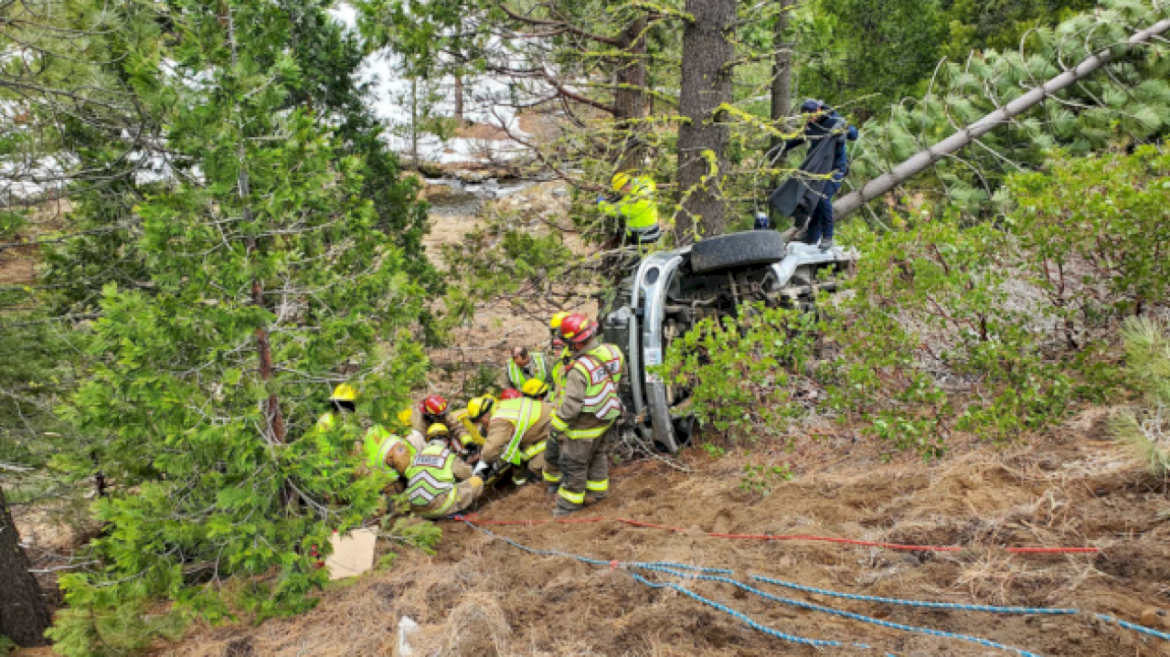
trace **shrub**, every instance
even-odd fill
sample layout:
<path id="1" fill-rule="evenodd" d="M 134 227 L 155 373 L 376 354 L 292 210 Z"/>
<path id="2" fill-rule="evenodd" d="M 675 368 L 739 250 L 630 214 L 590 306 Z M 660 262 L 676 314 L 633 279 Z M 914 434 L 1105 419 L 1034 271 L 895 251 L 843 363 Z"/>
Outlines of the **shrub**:
<path id="1" fill-rule="evenodd" d="M 805 412 L 795 399 L 798 391 L 810 382 L 802 373 L 811 358 L 815 334 L 815 316 L 794 310 L 756 305 L 744 308 L 739 317 L 707 318 L 698 323 L 692 331 L 673 343 L 663 364 L 650 369 L 672 383 L 692 390 L 692 409 L 701 423 L 720 432 L 732 440 L 781 435 L 786 432 L 789 421 Z"/>
<path id="2" fill-rule="evenodd" d="M 1134 386 L 1141 391 L 1145 408 L 1139 412 L 1129 409 L 1122 410 L 1112 420 L 1111 427 L 1116 437 L 1131 448 L 1136 457 L 1156 476 L 1165 477 L 1170 475 L 1170 332 L 1170 328 L 1163 322 L 1142 318 L 1132 318 L 1125 323 L 1122 334 L 1127 354 L 1126 372 Z"/>
<path id="3" fill-rule="evenodd" d="M 661 371 L 674 384 L 694 388 L 693 410 L 706 426 L 738 439 L 782 435 L 807 406 L 796 392 L 802 385 L 825 390 L 828 410 L 895 448 L 934 457 L 944 451 L 947 437 L 957 431 L 1002 443 L 1041 430 L 1064 418 L 1077 403 L 1103 400 L 1124 384 L 1112 361 L 1120 320 L 1162 304 L 1170 287 L 1170 260 L 1164 252 L 1170 236 L 1164 208 L 1170 207 L 1170 156 L 1153 147 L 1140 147 L 1132 154 L 1076 159 L 1056 153 L 1048 173 L 1022 174 L 1010 180 L 1003 214 L 997 222 L 970 223 L 953 206 L 937 209 L 926 203 L 915 215 L 893 217 L 893 227 L 880 234 L 853 223 L 842 235 L 864 255 L 842 294 L 820 301 L 820 324 L 794 311 L 752 307 L 739 319 L 707 320 L 672 345 Z M 830 357 L 813 361 L 814 328 L 821 333 Z"/>

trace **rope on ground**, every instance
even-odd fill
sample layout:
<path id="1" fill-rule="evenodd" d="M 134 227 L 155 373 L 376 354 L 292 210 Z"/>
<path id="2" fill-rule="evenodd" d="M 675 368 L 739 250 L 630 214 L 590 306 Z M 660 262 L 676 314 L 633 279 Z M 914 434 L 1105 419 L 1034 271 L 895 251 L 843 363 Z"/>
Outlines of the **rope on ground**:
<path id="1" fill-rule="evenodd" d="M 900 625 L 802 602 L 780 598 L 727 578 L 712 578 L 701 573 L 734 574 L 730 570 L 705 568 L 667 562 L 632 562 L 602 561 L 558 551 L 530 548 L 508 538 L 496 534 L 472 522 L 468 516 L 456 515 L 454 519 L 462 521 L 470 527 L 529 553 L 548 556 L 558 556 L 577 560 L 591 565 L 617 567 L 626 566 L 661 572 L 670 568 L 693 573 L 668 573 L 675 576 L 724 581 L 765 598 L 827 612 L 892 628 L 918 631 L 937 636 L 972 641 L 984 646 L 1017 652 L 1026 657 L 1033 657 L 1033 653 L 981 639 L 924 628 Z M 760 576 L 751 576 L 757 580 L 806 592 L 850 599 L 931 608 L 952 608 L 961 610 L 999 613 L 1063 615 L 1080 613 L 1073 609 L 1017 608 L 899 600 L 836 592 L 793 584 Z M 1170 633 L 1161 632 L 1103 614 L 1093 614 L 1100 620 L 1150 636 L 1170 641 Z M 480 524 L 544 524 L 554 522 L 599 522 L 608 518 L 582 518 L 539 521 L 475 521 Z M 682 530 L 670 527 L 618 518 L 617 520 L 631 525 L 670 529 L 677 532 Z M 772 630 L 743 617 L 752 627 L 773 636 L 783 635 Z M 1071 551 L 1097 551 L 1097 548 L 1062 548 Z M 691 597 L 702 598 L 688 591 L 681 591 Z M 847 539 L 827 539 L 844 543 Z M 643 583 L 649 583 L 630 572 Z M 840 642 L 825 645 L 841 646 Z M 775 539 L 780 537 L 765 536 L 764 538 Z M 1043 548 L 1050 551 L 1058 548 Z"/>
<path id="2" fill-rule="evenodd" d="M 838 641 L 815 639 L 786 634 L 757 622 L 743 614 L 718 603 L 698 595 L 684 587 L 671 583 L 656 584 L 630 571 L 626 570 L 634 579 L 653 588 L 672 588 L 702 603 L 729 614 L 744 622 L 754 629 L 783 640 L 804 645 L 827 647 L 841 647 L 845 645 Z M 667 562 L 641 563 L 625 563 L 614 561 L 604 561 L 553 550 L 543 550 L 529 547 L 478 526 L 465 518 L 460 518 L 466 525 L 487 535 L 528 553 L 546 556 L 557 556 L 576 560 L 587 564 L 615 568 L 624 566 L 649 570 L 668 570 L 665 566 L 659 565 Z M 729 574 L 733 571 L 721 569 L 709 569 L 693 566 L 681 565 L 681 569 L 692 571 L 683 575 L 690 577 L 710 577 L 703 572 L 720 572 Z M 869 648 L 856 643 L 858 647 Z"/>
<path id="3" fill-rule="evenodd" d="M 1103 621 L 1147 635 L 1170 641 L 1170 633 L 1161 632 L 1139 625 L 1118 619 L 1108 615 L 1102 614 L 1094 614 L 1095 617 Z"/>
<path id="4" fill-rule="evenodd" d="M 993 606 L 908 600 L 846 593 L 816 588 L 778 580 L 758 575 L 751 575 L 752 579 L 770 584 L 793 589 L 809 593 L 859 601 L 874 602 L 915 607 L 1009 614 L 1036 615 L 1071 615 L 1079 613 L 1077 609 L 1061 608 L 1038 608 Z"/>
<path id="5" fill-rule="evenodd" d="M 652 582 L 637 574 L 630 572 L 631 577 L 643 584 L 655 589 L 671 588 L 699 602 L 724 612 L 736 618 L 755 629 L 776 638 L 798 644 L 823 647 L 840 647 L 844 645 L 839 641 L 811 639 L 783 633 L 761 624 L 741 613 L 726 606 L 701 596 L 682 586 L 668 582 L 657 583 Z M 870 648 L 863 644 L 853 644 L 858 648 Z"/>
<path id="6" fill-rule="evenodd" d="M 1040 657 L 1034 653 L 1018 648 L 1002 644 L 978 637 L 921 627 L 895 623 L 802 601 L 784 598 L 770 594 L 733 579 L 718 576 L 686 573 L 665 568 L 655 568 L 651 570 L 679 577 L 725 583 L 768 600 L 880 626 L 886 628 L 924 634 L 937 637 L 955 639 L 974 643 L 982 646 L 1016 653 L 1024 657 Z"/>
<path id="7" fill-rule="evenodd" d="M 515 525 L 530 526 L 548 524 L 572 524 L 595 523 L 611 519 L 600 517 L 576 518 L 567 518 L 535 520 L 482 520 L 476 517 L 476 514 L 465 514 L 463 515 L 453 515 L 452 519 L 463 521 L 471 520 L 480 525 L 496 525 L 500 526 L 511 525 Z"/>
<path id="8" fill-rule="evenodd" d="M 957 552 L 971 549 L 963 546 L 938 546 L 910 545 L 810 535 L 731 534 L 727 533 L 703 532 L 707 537 L 733 539 L 778 541 L 803 540 L 883 548 L 895 550 L 937 552 Z M 1033 547 L 1004 548 L 1008 553 L 1098 553 L 1101 549 L 1094 547 L 1061 547 L 1055 548 Z M 687 530 L 671 526 L 645 522 L 624 518 L 616 518 L 617 521 L 631 526 L 660 529 L 681 533 Z"/>

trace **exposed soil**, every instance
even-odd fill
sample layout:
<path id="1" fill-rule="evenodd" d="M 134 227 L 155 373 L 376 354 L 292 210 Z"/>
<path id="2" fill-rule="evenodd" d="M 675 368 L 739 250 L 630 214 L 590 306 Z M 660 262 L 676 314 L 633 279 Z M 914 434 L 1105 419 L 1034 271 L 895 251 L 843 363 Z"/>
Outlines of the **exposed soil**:
<path id="1" fill-rule="evenodd" d="M 683 456 L 694 472 L 686 475 L 653 460 L 616 468 L 610 496 L 581 515 L 611 519 L 604 522 L 486 528 L 530 547 L 568 552 L 608 561 L 665 561 L 732 569 L 742 582 L 752 573 L 850 593 L 945 602 L 1074 608 L 1111 615 L 1167 631 L 1157 611 L 1170 605 L 1170 505 L 1165 482 L 1153 480 L 1113 444 L 1091 440 L 1073 425 L 1039 444 L 1002 451 L 976 446 L 929 465 L 900 456 L 885 464 L 876 449 L 841 437 L 802 442 L 791 455 L 758 450 L 749 458 L 737 452 L 715 461 L 696 449 Z M 391 655 L 399 619 L 407 615 L 423 627 L 411 640 L 416 655 L 673 655 L 876 654 L 852 648 L 813 649 L 766 636 L 732 617 L 671 590 L 650 589 L 619 568 L 595 567 L 562 557 L 529 554 L 460 523 L 447 520 L 438 556 L 405 553 L 392 571 L 365 576 L 349 587 L 326 591 L 317 610 L 296 618 L 270 621 L 259 627 L 202 628 L 176 647 L 157 654 L 220 657 L 247 645 L 257 655 Z M 1170 643 L 1095 621 L 1091 615 L 1044 617 L 933 610 L 825 598 L 759 583 L 766 592 L 901 623 L 973 635 L 1045 655 L 1170 655 Z M 973 655 L 1004 654 L 975 644 L 889 629 L 771 602 L 721 583 L 688 581 L 689 588 L 777 630 L 804 637 L 859 642 L 900 655 Z M 502 493 L 483 505 L 476 518 L 483 520 L 547 520 L 552 501 L 533 485 Z M 969 546 L 963 552 L 910 552 L 819 542 L 734 540 L 706 536 L 705 532 L 788 535 L 805 534 L 907 543 Z M 765 496 L 739 488 L 742 466 L 790 461 L 797 476 Z M 996 546 L 1097 546 L 1100 555 L 1008 554 Z M 683 532 L 633 527 L 611 520 L 620 517 L 675 526 Z"/>

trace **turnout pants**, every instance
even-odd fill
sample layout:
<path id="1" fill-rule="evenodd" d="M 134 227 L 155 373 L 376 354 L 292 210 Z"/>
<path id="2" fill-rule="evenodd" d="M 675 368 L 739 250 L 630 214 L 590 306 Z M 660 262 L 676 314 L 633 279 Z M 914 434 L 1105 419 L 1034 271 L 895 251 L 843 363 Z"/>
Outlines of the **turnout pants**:
<path id="1" fill-rule="evenodd" d="M 612 425 L 601 437 L 594 439 L 569 439 L 562 436 L 559 445 L 561 479 L 558 494 L 557 505 L 562 508 L 575 510 L 581 508 L 584 504 L 587 493 L 595 499 L 601 499 L 607 495 L 609 483 L 608 476 L 608 457 L 612 441 L 612 435 L 615 429 Z"/>
<path id="2" fill-rule="evenodd" d="M 567 438 L 550 435 L 547 440 L 546 449 L 543 455 L 545 462 L 542 473 L 543 479 L 545 483 L 559 485 L 562 480 L 562 473 L 560 467 L 561 453 L 559 441 L 567 440 Z"/>

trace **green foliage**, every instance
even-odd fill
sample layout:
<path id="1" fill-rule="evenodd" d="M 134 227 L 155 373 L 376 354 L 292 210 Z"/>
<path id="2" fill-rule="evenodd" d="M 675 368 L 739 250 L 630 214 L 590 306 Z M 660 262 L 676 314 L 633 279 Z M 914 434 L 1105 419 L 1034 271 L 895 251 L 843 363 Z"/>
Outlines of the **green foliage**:
<path id="1" fill-rule="evenodd" d="M 397 553 L 393 552 L 388 552 L 381 557 L 380 557 L 375 565 L 375 570 L 379 572 L 383 572 L 392 570 L 398 557 Z"/>
<path id="2" fill-rule="evenodd" d="M 938 63 L 938 52 L 947 35 L 947 15 L 940 0 L 822 0 L 806 5 L 797 14 L 796 28 L 799 36 L 801 57 L 807 53 L 800 70 L 801 92 L 846 107 L 866 118 L 912 93 L 915 87 L 931 73 Z"/>
<path id="3" fill-rule="evenodd" d="M 54 643 L 54 650 L 57 654 L 93 657 L 112 657 L 143 652 L 160 639 L 174 641 L 181 637 L 189 622 L 189 617 L 182 613 L 151 610 L 141 599 L 128 599 L 123 602 L 114 599 L 103 603 L 65 609 L 57 613 L 54 627 L 47 633 Z M 103 610 L 95 614 L 91 610 L 99 607 Z"/>
<path id="4" fill-rule="evenodd" d="M 594 283 L 592 276 L 565 242 L 562 232 L 551 230 L 531 230 L 520 227 L 520 215 L 515 212 L 504 212 L 488 217 L 483 226 L 465 234 L 460 243 L 443 245 L 442 258 L 447 265 L 447 275 L 452 284 L 445 299 L 448 328 L 474 320 L 477 307 L 497 300 L 505 303 L 516 313 L 544 320 L 556 310 L 539 307 L 540 303 L 562 294 L 564 289 L 578 290 Z M 487 384 L 487 378 L 475 384 Z"/>
<path id="5" fill-rule="evenodd" d="M 17 644 L 6 636 L 0 635 L 0 657 L 5 657 L 14 650 L 18 648 Z"/>
<path id="6" fill-rule="evenodd" d="M 772 466 L 746 464 L 743 469 L 744 473 L 739 484 L 739 488 L 748 493 L 765 497 L 771 494 L 774 487 L 780 483 L 793 480 L 794 475 L 787 464 Z"/>
<path id="7" fill-rule="evenodd" d="M 1047 309 L 1020 302 L 1016 285 L 1018 254 L 1007 235 L 989 224 L 963 225 L 953 207 L 939 218 L 926 210 L 887 235 L 858 234 L 857 245 L 865 255 L 850 286 L 857 291 L 842 302 L 828 332 L 842 355 L 821 369 L 828 386 L 830 405 L 852 419 L 862 420 L 869 434 L 891 442 L 897 449 L 912 449 L 927 456 L 942 452 L 946 435 L 956 429 L 996 440 L 1010 440 L 1026 430 L 1042 428 L 1064 413 L 1075 392 L 1061 362 L 1051 360 L 1044 350 L 1044 326 L 1035 322 Z M 942 381 L 951 377 L 969 383 L 961 396 Z"/>
<path id="8" fill-rule="evenodd" d="M 71 432 L 68 426 L 57 419 L 53 408 L 71 391 L 74 384 L 73 372 L 63 361 L 77 348 L 84 345 L 84 336 L 72 335 L 58 324 L 44 321 L 36 312 L 9 316 L 9 323 L 0 332 L 0 353 L 22 355 L 18 358 L 0 358 L 0 462 L 35 467 L 45 466 L 53 455 L 61 457 L 83 451 L 85 442 Z"/>
<path id="9" fill-rule="evenodd" d="M 436 548 L 442 538 L 442 530 L 440 526 L 432 522 L 416 518 L 396 518 L 392 527 L 384 536 L 389 540 L 417 549 L 429 555 L 436 555 Z"/>
<path id="10" fill-rule="evenodd" d="M 912 181 L 910 190 L 927 192 L 931 197 L 946 197 L 968 214 L 987 217 L 992 206 L 985 201 L 996 196 L 1007 177 L 1022 170 L 1042 170 L 1049 151 L 1058 146 L 1076 157 L 1113 146 L 1127 147 L 1164 138 L 1170 125 L 1170 61 L 1165 43 L 1145 45 L 1135 56 L 1114 63 L 981 138 L 978 146 L 932 166 L 931 174 Z M 864 181 L 881 175 L 897 163 L 997 109 L 1066 67 L 1129 38 L 1131 32 L 1170 16 L 1165 7 L 1115 0 L 1105 0 L 1096 11 L 1071 17 L 1055 27 L 1040 27 L 1030 32 L 1027 39 L 1000 50 L 984 50 L 942 66 L 920 99 L 897 104 L 861 126 L 862 139 L 852 148 L 854 165 L 850 181 Z"/>
<path id="11" fill-rule="evenodd" d="M 500 389 L 501 368 L 493 365 L 479 365 L 475 370 L 473 375 L 464 381 L 461 391 L 464 397 L 469 399 L 487 394 L 496 394 Z"/>
<path id="12" fill-rule="evenodd" d="M 698 323 L 694 329 L 672 344 L 662 365 L 651 368 L 652 372 L 672 384 L 692 390 L 692 407 L 699 421 L 734 440 L 779 436 L 785 433 L 790 420 L 804 413 L 794 397 L 805 379 L 804 368 L 811 357 L 815 334 L 815 316 L 794 310 L 752 306 L 743 309 L 739 317 L 707 318 Z"/>
<path id="13" fill-rule="evenodd" d="M 119 483 L 114 495 L 93 505 L 106 530 L 91 546 L 103 568 L 61 577 L 71 611 L 54 632 L 64 654 L 133 650 L 163 631 L 164 620 L 140 613 L 158 597 L 172 601 L 167 621 L 198 616 L 216 623 L 244 611 L 256 620 L 304 610 L 314 603 L 305 595 L 327 579 L 308 554 L 312 545 L 327 545 L 330 532 L 355 526 L 379 506 L 383 480 L 359 476 L 352 419 L 334 431 L 312 429 L 331 385 L 346 378 L 363 392 L 362 411 L 378 418 L 393 417 L 427 364 L 409 332 L 422 315 L 421 293 L 399 248 L 379 231 L 384 218 L 364 194 L 369 161 L 348 147 L 344 129 L 287 100 L 301 87 L 303 70 L 288 49 L 296 31 L 291 14 L 269 3 L 190 0 L 167 16 L 176 31 L 163 57 L 139 59 L 135 83 L 160 104 L 149 109 L 167 116 L 166 142 L 183 170 L 174 180 L 139 193 L 133 247 L 140 266 L 139 283 L 129 290 L 109 282 L 104 288 L 89 350 L 94 362 L 67 412 L 80 431 L 103 438 L 97 456 L 103 470 Z M 226 578 L 245 580 L 230 599 L 222 594 Z M 247 36 L 233 34 L 231 27 L 247 25 Z M 157 68 L 165 58 L 170 75 Z"/>
<path id="14" fill-rule="evenodd" d="M 726 448 L 714 444 L 710 442 L 704 442 L 699 445 L 712 459 L 719 459 L 724 457 L 727 452 Z"/>
<path id="15" fill-rule="evenodd" d="M 1028 31 L 1064 20 L 1079 12 L 1090 10 L 1097 4 L 1095 0 L 947 0 L 943 2 L 945 20 L 949 23 L 949 38 L 940 51 L 952 61 L 962 61 L 973 51 L 980 49 L 1012 50 L 1019 48 L 1021 40 Z"/>
<path id="16" fill-rule="evenodd" d="M 795 311 L 752 308 L 743 318 L 704 322 L 672 346 L 660 371 L 671 383 L 693 389 L 693 408 L 702 422 L 739 440 L 785 433 L 789 420 L 805 411 L 793 389 L 798 381 L 825 392 L 827 410 L 894 448 L 932 457 L 945 451 L 947 438 L 957 432 L 1003 443 L 1051 427 L 1082 402 L 1106 400 L 1124 386 L 1110 362 L 1121 319 L 1163 305 L 1170 286 L 1170 270 L 1163 252 L 1170 239 L 1164 213 L 1170 205 L 1170 160 L 1162 149 L 1147 145 L 1130 154 L 1080 158 L 1052 152 L 1047 173 L 1022 173 L 1006 181 L 1003 216 L 994 222 L 969 222 L 955 205 L 938 210 L 927 204 L 911 215 L 893 215 L 891 230 L 877 233 L 855 223 L 846 227 L 843 238 L 863 254 L 847 290 L 818 304 L 822 321 L 816 326 Z M 822 333 L 824 358 L 813 361 L 811 354 L 813 328 Z"/>
<path id="17" fill-rule="evenodd" d="M 1111 420 L 1111 428 L 1117 439 L 1129 446 L 1135 457 L 1149 468 L 1151 473 L 1160 477 L 1170 476 L 1170 327 L 1165 322 L 1144 318 L 1129 318 L 1123 327 L 1122 332 L 1127 358 L 1125 370 L 1129 383 L 1142 393 L 1144 408 L 1139 413 L 1130 408 L 1119 411 Z"/>
<path id="18" fill-rule="evenodd" d="M 1165 251 L 1170 239 L 1170 231 L 1165 212 L 1170 205 L 1170 153 L 1153 145 L 1137 148 L 1132 155 L 1103 154 L 1086 157 L 1057 156 L 1051 159 L 1048 172 L 1013 177 L 1007 189 L 1015 209 L 1011 216 L 1021 247 L 1034 256 L 1029 262 L 1035 284 L 1043 290 L 1058 314 L 1064 336 L 1074 348 L 1086 330 L 1099 322 L 1142 311 L 1165 300 L 1170 292 L 1170 262 Z"/>

